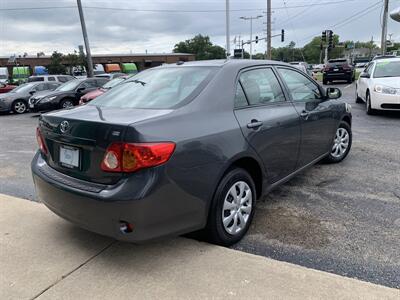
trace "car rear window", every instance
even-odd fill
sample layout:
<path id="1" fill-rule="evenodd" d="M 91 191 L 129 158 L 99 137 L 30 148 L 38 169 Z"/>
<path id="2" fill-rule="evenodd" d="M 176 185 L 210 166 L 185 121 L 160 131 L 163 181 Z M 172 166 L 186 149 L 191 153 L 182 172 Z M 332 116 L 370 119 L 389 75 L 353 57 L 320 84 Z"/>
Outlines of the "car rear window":
<path id="1" fill-rule="evenodd" d="M 28 82 L 33 82 L 44 81 L 44 77 L 34 76 L 36 77 L 30 77 L 28 78 Z"/>
<path id="2" fill-rule="evenodd" d="M 328 65 L 343 65 L 348 63 L 347 60 L 332 60 L 328 62 Z"/>
<path id="3" fill-rule="evenodd" d="M 93 105 L 107 107 L 130 108 L 140 108 L 169 109 L 183 105 L 191 100 L 196 94 L 200 92 L 211 79 L 215 73 L 217 69 L 216 67 L 169 67 L 167 68 L 156 68 L 141 72 L 115 87 L 108 92 L 98 97 L 93 101 L 88 104 Z"/>

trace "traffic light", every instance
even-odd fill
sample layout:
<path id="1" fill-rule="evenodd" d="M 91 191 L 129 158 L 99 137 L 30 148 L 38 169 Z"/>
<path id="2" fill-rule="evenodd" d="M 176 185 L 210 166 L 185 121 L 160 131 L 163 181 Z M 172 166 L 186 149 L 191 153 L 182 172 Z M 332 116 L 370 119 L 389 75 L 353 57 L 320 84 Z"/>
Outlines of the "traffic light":
<path id="1" fill-rule="evenodd" d="M 334 48 L 333 41 L 333 32 L 334 31 L 330 30 L 328 32 L 328 48 L 330 49 Z"/>
<path id="2" fill-rule="evenodd" d="M 255 36 L 255 43 L 258 43 L 259 39 L 258 36 Z"/>
<path id="3" fill-rule="evenodd" d="M 285 36 L 285 31 L 283 28 L 281 31 L 281 42 L 284 42 Z"/>
<path id="4" fill-rule="evenodd" d="M 323 31 L 322 34 L 322 39 L 321 37 L 322 42 L 326 42 L 326 36 L 327 38 L 326 33 L 326 31 Z"/>

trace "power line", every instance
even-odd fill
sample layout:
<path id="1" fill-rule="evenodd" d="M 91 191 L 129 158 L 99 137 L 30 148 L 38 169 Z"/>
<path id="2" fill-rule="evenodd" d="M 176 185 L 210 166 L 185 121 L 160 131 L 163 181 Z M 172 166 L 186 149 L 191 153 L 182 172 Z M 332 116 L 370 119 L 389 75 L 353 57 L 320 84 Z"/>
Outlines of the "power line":
<path id="1" fill-rule="evenodd" d="M 225 12 L 225 9 L 203 10 L 190 10 L 168 9 L 144 9 L 128 8 L 108 7 L 92 6 L 84 6 L 85 9 L 110 10 L 117 11 L 125 11 L 148 12 L 176 13 L 216 13 Z M 316 6 L 331 5 L 352 2 L 361 0 L 337 0 L 333 1 L 329 1 L 317 3 L 298 5 L 288 6 L 272 7 L 273 10 L 282 10 L 291 9 L 312 7 Z M 4 8 L 0 8 L 0 11 L 12 11 L 35 10 L 61 9 L 67 9 L 76 8 L 76 6 L 43 6 L 41 7 L 26 7 Z M 264 8 L 253 8 L 233 9 L 229 10 L 232 12 L 255 11 L 263 11 L 266 9 Z"/>

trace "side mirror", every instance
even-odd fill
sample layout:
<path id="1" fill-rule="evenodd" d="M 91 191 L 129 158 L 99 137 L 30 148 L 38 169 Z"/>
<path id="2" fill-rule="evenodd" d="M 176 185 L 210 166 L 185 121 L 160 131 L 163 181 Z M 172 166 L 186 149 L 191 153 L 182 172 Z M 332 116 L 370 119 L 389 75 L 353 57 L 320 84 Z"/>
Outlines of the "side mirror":
<path id="1" fill-rule="evenodd" d="M 77 89 L 77 93 L 81 93 L 86 89 L 83 87 L 81 87 Z"/>
<path id="2" fill-rule="evenodd" d="M 36 93 L 36 92 L 37 91 L 33 90 L 28 93 L 31 95 L 32 95 Z"/>
<path id="3" fill-rule="evenodd" d="M 370 74 L 365 72 L 364 72 L 360 74 L 360 78 L 370 78 Z"/>
<path id="4" fill-rule="evenodd" d="M 340 89 L 332 87 L 328 87 L 330 88 L 327 88 L 326 93 L 328 99 L 337 99 L 341 97 L 342 95 L 342 93 Z"/>

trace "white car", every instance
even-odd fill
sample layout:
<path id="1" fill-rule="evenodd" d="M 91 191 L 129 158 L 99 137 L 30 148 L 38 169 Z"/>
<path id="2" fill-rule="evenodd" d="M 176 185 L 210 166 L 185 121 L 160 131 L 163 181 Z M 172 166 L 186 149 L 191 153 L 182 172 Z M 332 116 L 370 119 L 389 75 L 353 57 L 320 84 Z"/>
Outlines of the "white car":
<path id="1" fill-rule="evenodd" d="M 400 111 L 400 58 L 387 58 L 373 61 L 369 63 L 363 73 L 361 73 L 356 85 L 356 103 L 366 102 L 367 108 L 367 114 L 372 114 L 378 110 L 396 110 Z"/>

